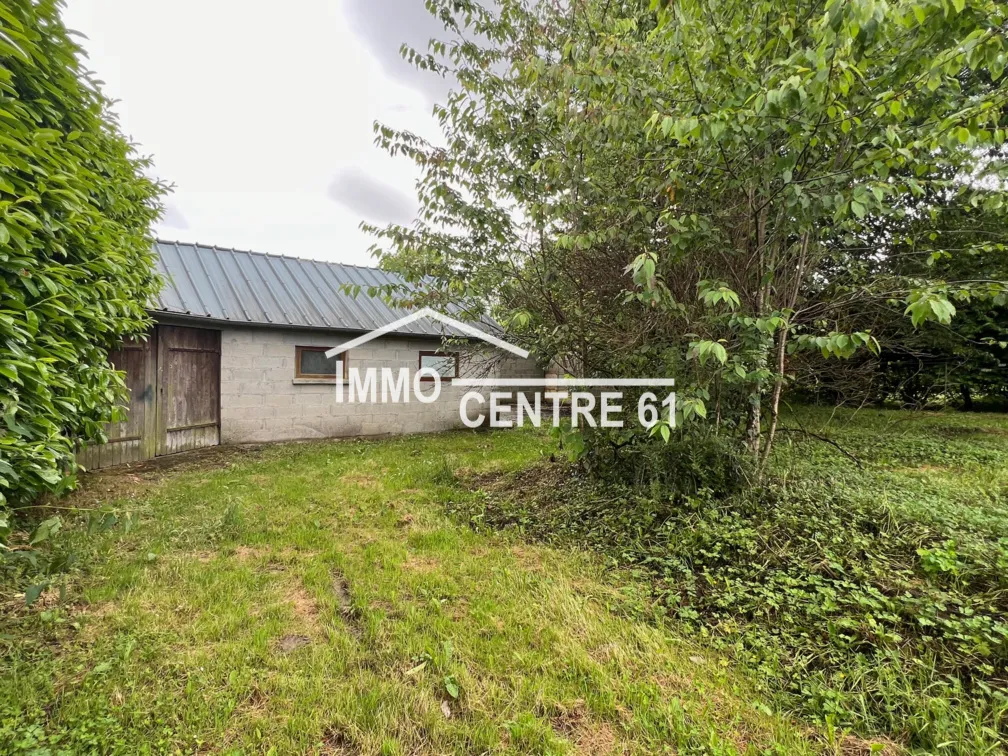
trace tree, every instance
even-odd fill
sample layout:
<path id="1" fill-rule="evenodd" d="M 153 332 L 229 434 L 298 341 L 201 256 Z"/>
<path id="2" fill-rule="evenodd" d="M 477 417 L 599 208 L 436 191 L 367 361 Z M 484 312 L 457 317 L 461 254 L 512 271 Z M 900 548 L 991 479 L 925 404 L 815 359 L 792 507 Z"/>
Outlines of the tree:
<path id="1" fill-rule="evenodd" d="M 836 240 L 858 235 L 873 218 L 905 218 L 912 199 L 934 194 L 962 212 L 1001 214 L 1004 209 L 1004 154 L 984 152 L 1005 143 L 1006 8 L 990 0 L 908 0 L 896 4 L 823 0 L 805 3 L 682 0 L 673 3 L 585 0 L 562 4 L 502 0 L 492 9 L 471 0 L 428 0 L 453 40 L 433 42 L 429 54 L 405 51 L 421 67 L 453 74 L 461 85 L 437 111 L 445 144 L 376 124 L 378 144 L 414 160 L 423 172 L 418 187 L 423 214 L 416 226 L 373 228 L 383 266 L 405 275 L 428 304 L 490 308 L 516 339 L 547 357 L 559 356 L 587 375 L 663 370 L 679 380 L 678 434 L 729 434 L 738 439 L 758 466 L 765 466 L 776 432 L 789 355 L 800 348 L 841 359 L 879 344 L 871 332 L 844 330 L 841 316 L 869 303 L 918 323 L 951 321 L 955 299 L 1005 297 L 1004 281 L 941 279 L 933 268 L 867 276 Z M 593 435 L 588 452 L 646 442 L 624 431 Z M 990 87 L 964 89 L 959 76 L 982 71 Z M 651 431 L 669 438 L 668 424 Z"/>
<path id="2" fill-rule="evenodd" d="M 959 401 L 965 409 L 973 409 L 974 398 L 1003 403 L 1008 397 L 1008 298 L 1001 296 L 976 300 L 960 296 L 952 323 L 929 322 L 913 329 L 906 322 L 886 324 L 880 336 L 883 346 L 876 385 L 876 396 L 920 407 L 930 400 Z M 1001 215 L 985 215 L 946 207 L 942 201 L 935 200 L 920 208 L 894 237 L 885 262 L 898 272 L 919 277 L 929 267 L 946 280 L 1008 280 L 1008 219 Z"/>
<path id="3" fill-rule="evenodd" d="M 861 302 L 840 317 L 849 329 L 870 329 L 881 344 L 881 355 L 853 360 L 851 365 L 816 364 L 811 360 L 801 360 L 796 381 L 802 386 L 841 400 L 858 402 L 890 400 L 916 407 L 930 401 L 961 401 L 966 409 L 972 408 L 974 396 L 995 402 L 1008 394 L 1008 302 L 1003 295 L 975 300 L 959 296 L 955 316 L 949 324 L 935 321 L 915 324 L 909 319 L 892 317 L 891 302 Z M 906 212 L 900 217 L 866 218 L 858 234 L 836 239 L 833 244 L 843 251 L 842 264 L 865 280 L 881 277 L 928 277 L 954 281 L 1008 281 L 1008 219 L 1004 214 L 979 212 L 959 205 L 955 194 L 926 192 L 906 199 Z M 981 161 L 1003 158 L 1003 146 L 984 156 L 979 150 L 974 155 Z M 820 295 L 826 307 L 835 293 L 825 285 Z M 965 85 L 987 89 L 990 83 L 966 80 Z"/>
<path id="4" fill-rule="evenodd" d="M 33 501 L 41 492 L 60 492 L 73 483 L 75 442 L 103 439 L 102 424 L 116 418 L 126 390 L 122 377 L 108 363 L 107 352 L 126 337 L 143 334 L 150 322 L 144 307 L 160 286 L 154 272 L 149 228 L 160 211 L 161 186 L 143 175 L 148 162 L 138 157 L 120 132 L 108 101 L 80 63 L 81 52 L 60 20 L 58 0 L 13 0 L 0 5 L 0 278 L 0 520 L 0 545 L 10 530 L 4 508 Z"/>

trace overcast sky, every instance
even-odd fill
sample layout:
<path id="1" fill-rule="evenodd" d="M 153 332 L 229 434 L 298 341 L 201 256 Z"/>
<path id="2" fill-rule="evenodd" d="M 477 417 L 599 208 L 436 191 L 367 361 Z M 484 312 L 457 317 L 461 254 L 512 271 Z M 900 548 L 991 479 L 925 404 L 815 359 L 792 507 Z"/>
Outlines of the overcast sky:
<path id="1" fill-rule="evenodd" d="M 361 220 L 409 222 L 415 212 L 414 171 L 406 159 L 392 159 L 373 145 L 372 123 L 376 120 L 435 136 L 431 106 L 446 90 L 442 79 L 415 71 L 398 56 L 403 41 L 425 49 L 428 38 L 444 34 L 419 0 L 293 0 L 287 5 L 231 0 L 68 0 L 64 16 L 67 26 L 84 34 L 89 66 L 105 84 L 105 92 L 116 100 L 123 131 L 154 159 L 156 176 L 175 185 L 156 233 L 163 238 L 360 264 L 375 264 L 366 252 L 370 239 L 357 228 Z"/>

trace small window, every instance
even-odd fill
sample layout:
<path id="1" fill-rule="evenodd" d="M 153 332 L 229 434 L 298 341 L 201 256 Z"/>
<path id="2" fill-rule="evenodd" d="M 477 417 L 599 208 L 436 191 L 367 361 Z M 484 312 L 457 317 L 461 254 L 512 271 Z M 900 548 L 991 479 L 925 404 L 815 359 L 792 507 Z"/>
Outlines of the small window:
<path id="1" fill-rule="evenodd" d="M 295 378 L 336 380 L 341 378 L 346 379 L 348 372 L 346 355 L 345 353 L 329 358 L 324 354 L 330 347 L 296 346 Z"/>
<path id="2" fill-rule="evenodd" d="M 445 353 L 433 351 L 421 351 L 419 359 L 419 368 L 431 368 L 443 378 L 457 378 L 459 375 L 459 359 L 457 353 Z M 433 380 L 432 378 L 425 376 L 421 380 Z"/>

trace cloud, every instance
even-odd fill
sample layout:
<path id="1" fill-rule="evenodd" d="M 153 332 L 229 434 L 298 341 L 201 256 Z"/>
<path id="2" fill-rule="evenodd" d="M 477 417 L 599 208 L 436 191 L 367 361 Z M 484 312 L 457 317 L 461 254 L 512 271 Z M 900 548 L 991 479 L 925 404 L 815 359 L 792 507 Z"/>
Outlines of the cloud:
<path id="1" fill-rule="evenodd" d="M 443 100 L 453 83 L 430 71 L 420 71 L 401 57 L 400 48 L 404 42 L 423 54 L 427 51 L 430 38 L 447 39 L 448 33 L 440 22 L 426 10 L 424 0 L 348 0 L 346 7 L 351 26 L 379 62 L 386 74 L 420 91 L 433 101 Z"/>
<path id="2" fill-rule="evenodd" d="M 352 168 L 342 173 L 333 180 L 327 191 L 329 198 L 369 220 L 377 222 L 406 224 L 413 220 L 415 213 L 415 205 L 406 194 L 372 177 L 358 168 Z"/>
<path id="3" fill-rule="evenodd" d="M 161 221 L 161 225 L 167 228 L 171 228 L 185 230 L 189 230 L 189 224 L 179 208 L 175 205 L 170 203 L 166 203 Z"/>

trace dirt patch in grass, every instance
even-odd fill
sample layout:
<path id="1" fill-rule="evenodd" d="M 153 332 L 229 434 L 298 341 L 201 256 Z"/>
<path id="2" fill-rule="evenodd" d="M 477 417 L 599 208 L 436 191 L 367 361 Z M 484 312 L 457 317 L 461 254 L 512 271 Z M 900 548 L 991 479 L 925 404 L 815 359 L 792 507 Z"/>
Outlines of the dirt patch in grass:
<path id="1" fill-rule="evenodd" d="M 226 468 L 241 462 L 260 458 L 267 445 L 245 445 L 220 446 L 169 455 L 143 461 L 85 473 L 80 478 L 80 486 L 73 496 L 75 506 L 83 506 L 89 501 L 103 501 L 113 498 L 132 498 L 142 493 L 169 473 Z"/>
<path id="2" fill-rule="evenodd" d="M 337 570 L 332 573 L 332 590 L 339 611 L 351 633 L 357 637 L 360 633 L 360 628 L 359 624 L 361 617 L 360 611 L 353 606 L 348 582 L 342 573 Z"/>
<path id="3" fill-rule="evenodd" d="M 361 753 L 360 749 L 355 746 L 351 738 L 340 730 L 333 728 L 328 728 L 324 735 L 320 752 L 320 756 L 349 756 Z"/>
<path id="4" fill-rule="evenodd" d="M 587 756 L 602 756 L 621 752 L 614 729 L 609 723 L 592 721 L 587 713 L 584 701 L 579 699 L 568 707 L 561 707 L 552 719 L 551 725 L 555 731 L 575 746 L 575 753 Z"/>
<path id="5" fill-rule="evenodd" d="M 162 456 L 147 460 L 98 471 L 92 475 L 104 477 L 130 473 L 145 474 L 153 472 L 210 469 L 226 467 L 241 461 L 258 459 L 269 445 L 265 444 L 245 444 L 241 445 L 223 445 Z"/>
<path id="6" fill-rule="evenodd" d="M 900 466 L 891 468 L 892 472 L 902 474 L 918 474 L 939 473 L 956 474 L 959 472 L 953 467 L 929 464 L 923 464 L 918 466 Z"/>
<path id="7" fill-rule="evenodd" d="M 295 614 L 307 627 L 314 630 L 318 627 L 319 610 L 317 604 L 304 587 L 296 583 L 292 583 L 285 591 L 285 597 L 292 606 Z"/>
<path id="8" fill-rule="evenodd" d="M 352 607 L 352 603 L 348 584 L 342 573 L 338 571 L 334 571 L 332 577 L 332 586 L 333 594 L 340 609 L 345 613 L 349 612 Z"/>
<path id="9" fill-rule="evenodd" d="M 279 553 L 266 548 L 242 545 L 233 548 L 228 556 L 242 563 L 246 563 L 266 560 L 264 571 L 274 574 L 283 573 L 296 559 L 299 552 L 292 549 L 285 549 Z M 202 564 L 207 564 L 218 558 L 219 552 L 208 550 L 199 550 L 182 554 L 182 558 L 196 561 Z M 314 553 L 309 551 L 309 555 Z"/>
<path id="10" fill-rule="evenodd" d="M 47 496 L 41 500 L 39 508 L 41 510 L 52 504 L 57 504 L 62 507 L 72 507 L 80 509 L 96 508 L 111 501 L 122 500 L 137 500 L 142 498 L 161 481 L 164 475 L 157 471 L 135 471 L 131 469 L 116 468 L 79 475 L 77 489 L 65 499 L 57 501 Z"/>
<path id="11" fill-rule="evenodd" d="M 402 567 L 407 570 L 424 574 L 437 571 L 441 566 L 437 560 L 432 558 L 415 555 L 411 555 L 402 563 Z"/>
<path id="12" fill-rule="evenodd" d="M 568 482 L 574 477 L 574 466 L 562 464 L 555 464 L 551 462 L 528 466 L 517 473 L 495 469 L 479 472 L 465 469 L 457 471 L 457 477 L 461 485 L 471 490 L 480 490 L 490 494 L 510 495 L 517 490 L 534 491 L 551 490 Z"/>
<path id="13" fill-rule="evenodd" d="M 241 702 L 240 707 L 244 712 L 255 713 L 260 712 L 266 709 L 268 704 L 268 697 L 257 687 L 253 687 L 246 698 Z"/>
<path id="14" fill-rule="evenodd" d="M 279 638 L 276 645 L 277 650 L 282 653 L 290 653 L 311 643 L 311 639 L 308 636 L 295 634 L 288 634 Z"/>
<path id="15" fill-rule="evenodd" d="M 576 753 L 588 756 L 598 756 L 616 753 L 623 751 L 618 746 L 618 742 L 611 726 L 604 723 L 596 723 L 582 726 L 574 735 L 572 740 L 576 748 Z"/>
<path id="16" fill-rule="evenodd" d="M 383 599 L 379 599 L 372 601 L 369 605 L 370 611 L 377 611 L 381 612 L 388 618 L 394 618 L 401 617 L 403 613 L 400 602 L 394 602 Z"/>
<path id="17" fill-rule="evenodd" d="M 879 753 L 883 756 L 895 756 L 906 753 L 905 749 L 890 740 L 868 740 L 850 734 L 843 737 L 839 744 L 839 753 L 843 756 L 872 756 Z M 873 746 L 876 750 L 872 750 Z"/>
<path id="18" fill-rule="evenodd" d="M 232 553 L 233 557 L 243 562 L 255 561 L 261 559 L 269 554 L 269 550 L 256 547 L 246 546 L 236 546 Z"/>
<path id="19" fill-rule="evenodd" d="M 339 478 L 340 482 L 362 488 L 373 489 L 381 488 L 381 481 L 372 476 L 356 473 L 348 473 Z"/>
<path id="20" fill-rule="evenodd" d="M 53 586 L 43 591 L 35 602 L 30 605 L 26 604 L 25 593 L 8 594 L 0 603 L 0 617 L 4 620 L 12 620 L 38 614 L 62 606 L 76 613 L 75 608 L 71 603 L 66 602 L 62 599 L 59 587 Z M 5 640 L 2 629 L 0 629 L 0 641 Z"/>

